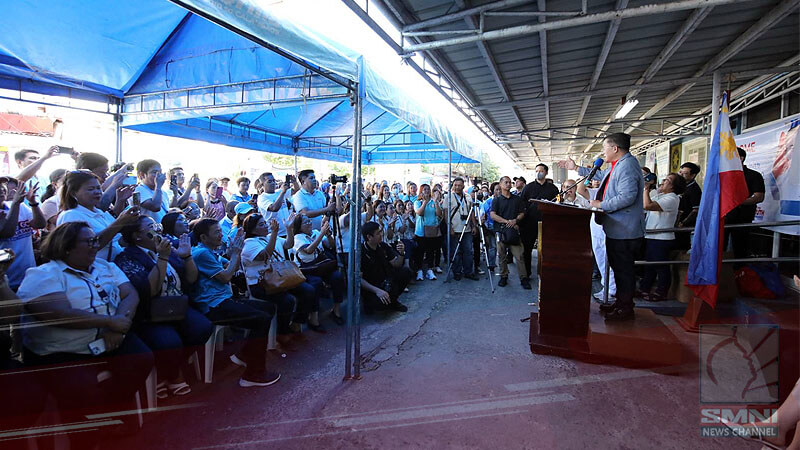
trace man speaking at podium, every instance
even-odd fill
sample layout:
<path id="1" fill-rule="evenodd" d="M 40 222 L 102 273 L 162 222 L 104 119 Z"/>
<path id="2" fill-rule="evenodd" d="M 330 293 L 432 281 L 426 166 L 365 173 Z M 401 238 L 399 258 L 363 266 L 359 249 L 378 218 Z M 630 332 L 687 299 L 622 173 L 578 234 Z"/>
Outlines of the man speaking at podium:
<path id="1" fill-rule="evenodd" d="M 596 199 L 591 200 L 591 206 L 603 210 L 605 214 L 596 215 L 597 222 L 602 225 L 605 233 L 608 262 L 616 277 L 617 299 L 612 305 L 602 305 L 600 309 L 607 321 L 621 321 L 634 319 L 634 306 L 635 278 L 634 263 L 644 232 L 643 195 L 644 181 L 639 163 L 634 156 L 629 153 L 631 136 L 624 133 L 612 133 L 603 140 L 603 150 L 605 161 L 611 163 L 611 168 L 597 172 L 594 177 L 602 180 Z M 592 169 L 577 166 L 572 159 L 558 161 L 559 167 L 569 170 L 577 170 L 582 177 L 588 175 Z"/>

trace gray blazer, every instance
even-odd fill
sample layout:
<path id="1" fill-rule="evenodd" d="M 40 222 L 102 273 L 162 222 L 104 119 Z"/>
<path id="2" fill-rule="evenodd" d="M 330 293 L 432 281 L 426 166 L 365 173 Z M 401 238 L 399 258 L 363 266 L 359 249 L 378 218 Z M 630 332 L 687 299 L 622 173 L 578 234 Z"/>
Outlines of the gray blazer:
<path id="1" fill-rule="evenodd" d="M 644 237 L 645 219 L 643 205 L 643 197 L 644 181 L 640 166 L 636 158 L 627 152 L 617 163 L 609 178 L 610 169 L 597 172 L 594 178 L 601 180 L 601 187 L 606 184 L 606 188 L 601 207 L 606 213 L 596 215 L 598 223 L 602 225 L 607 237 L 614 239 L 632 239 Z M 591 172 L 591 168 L 579 167 L 578 171 L 581 176 L 586 176 Z"/>

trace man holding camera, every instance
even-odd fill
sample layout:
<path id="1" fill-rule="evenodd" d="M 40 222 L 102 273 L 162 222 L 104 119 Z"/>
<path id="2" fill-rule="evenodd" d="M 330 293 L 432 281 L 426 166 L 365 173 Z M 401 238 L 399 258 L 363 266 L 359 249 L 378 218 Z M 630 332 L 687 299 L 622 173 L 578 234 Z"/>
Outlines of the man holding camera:
<path id="1" fill-rule="evenodd" d="M 295 210 L 298 214 L 302 214 L 310 218 L 312 222 L 312 228 L 315 230 L 320 230 L 323 216 L 330 215 L 335 211 L 336 205 L 335 201 L 327 205 L 327 200 L 323 192 L 317 189 L 318 183 L 316 179 L 314 171 L 310 169 L 306 169 L 299 172 L 298 176 L 301 188 L 298 192 L 293 195 L 292 200 Z"/>
<path id="2" fill-rule="evenodd" d="M 298 192 L 300 188 L 292 175 L 287 175 L 285 181 L 281 186 L 280 190 L 276 192 L 277 183 L 272 173 L 266 172 L 259 177 L 263 190 L 262 194 L 258 196 L 257 205 L 259 211 L 267 222 L 274 218 L 279 225 L 278 235 L 285 238 L 287 233 L 285 223 L 290 214 L 287 202 L 288 198 L 294 193 Z M 288 192 L 291 187 L 292 192 Z"/>
<path id="3" fill-rule="evenodd" d="M 413 273 L 407 268 L 403 267 L 405 256 L 405 248 L 402 241 L 397 243 L 397 251 L 383 241 L 383 230 L 377 222 L 368 222 L 363 225 L 362 232 L 364 240 L 361 258 L 361 267 L 362 275 L 361 290 L 365 313 L 369 314 L 375 311 L 385 311 L 389 310 L 405 312 L 409 309 L 397 300 L 403 292 L 411 279 Z"/>
<path id="4" fill-rule="evenodd" d="M 452 270 L 453 278 L 457 281 L 463 277 L 473 280 L 479 280 L 478 276 L 474 273 L 473 258 L 473 232 L 476 228 L 476 218 L 470 212 L 473 205 L 471 197 L 464 194 L 464 179 L 455 177 L 451 189 L 452 191 L 443 206 L 449 208 L 450 234 L 450 242 L 449 255 L 452 262 Z"/>
<path id="5" fill-rule="evenodd" d="M 525 204 L 521 197 L 511 192 L 512 182 L 508 176 L 503 176 L 499 181 L 500 194 L 493 198 L 489 215 L 493 222 L 495 230 L 498 236 L 498 250 L 500 270 L 500 280 L 497 286 L 504 287 L 508 284 L 508 272 L 509 252 L 516 261 L 518 274 L 521 285 L 525 290 L 530 290 L 531 286 L 527 276 L 520 232 L 519 222 L 524 219 L 526 212 Z"/>

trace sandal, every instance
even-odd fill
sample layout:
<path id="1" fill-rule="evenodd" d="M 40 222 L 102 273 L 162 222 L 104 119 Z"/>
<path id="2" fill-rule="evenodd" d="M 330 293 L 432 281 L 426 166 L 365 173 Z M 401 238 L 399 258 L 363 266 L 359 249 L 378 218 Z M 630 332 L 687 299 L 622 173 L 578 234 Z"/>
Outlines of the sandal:
<path id="1" fill-rule="evenodd" d="M 174 396 L 183 396 L 188 394 L 192 392 L 190 386 L 185 382 L 174 384 L 169 384 L 168 386 L 170 394 Z"/>
<path id="2" fill-rule="evenodd" d="M 159 399 L 166 399 L 168 396 L 168 388 L 166 380 L 161 382 L 156 385 L 156 397 Z"/>

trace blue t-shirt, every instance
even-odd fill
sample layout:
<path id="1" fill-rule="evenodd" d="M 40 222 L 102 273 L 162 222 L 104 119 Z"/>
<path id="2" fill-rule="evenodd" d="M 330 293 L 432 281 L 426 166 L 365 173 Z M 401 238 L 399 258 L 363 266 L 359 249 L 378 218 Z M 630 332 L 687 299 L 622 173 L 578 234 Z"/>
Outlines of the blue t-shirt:
<path id="1" fill-rule="evenodd" d="M 207 313 L 211 307 L 215 307 L 224 301 L 231 298 L 233 294 L 230 283 L 223 283 L 214 279 L 214 277 L 225 269 L 224 265 L 230 263 L 227 259 L 214 253 L 211 249 L 201 243 L 192 248 L 192 257 L 199 273 L 198 279 L 195 285 L 193 300 L 197 305 L 202 313 Z"/>
<path id="2" fill-rule="evenodd" d="M 491 206 L 493 197 L 491 197 L 485 201 L 481 205 L 481 210 L 485 215 L 485 219 L 484 226 L 490 230 L 494 230 L 494 223 L 491 217 Z"/>
<path id="3" fill-rule="evenodd" d="M 424 226 L 436 226 L 440 223 L 436 213 L 435 201 L 431 200 L 426 205 L 423 215 L 416 214 L 415 234 L 420 237 L 424 237 Z M 418 200 L 414 202 L 415 210 L 422 206 L 423 200 Z"/>
<path id="4" fill-rule="evenodd" d="M 223 239 L 227 244 L 227 239 L 230 232 L 233 227 L 233 223 L 231 219 L 226 216 L 227 217 L 225 217 L 219 221 L 220 227 L 222 231 Z"/>
<path id="5" fill-rule="evenodd" d="M 249 202 L 252 198 L 252 195 L 248 193 L 244 196 L 239 193 L 236 193 L 231 196 L 233 200 L 234 200 L 241 203 L 245 203 Z"/>

